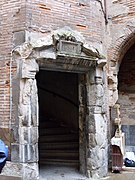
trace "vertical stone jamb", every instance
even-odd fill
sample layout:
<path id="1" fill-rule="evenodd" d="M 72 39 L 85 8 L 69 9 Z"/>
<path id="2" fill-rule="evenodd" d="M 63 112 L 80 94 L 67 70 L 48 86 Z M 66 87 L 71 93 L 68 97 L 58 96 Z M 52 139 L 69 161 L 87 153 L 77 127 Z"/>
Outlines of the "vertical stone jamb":
<path id="1" fill-rule="evenodd" d="M 31 48 L 29 48 L 28 44 L 23 44 L 25 45 L 20 48 L 18 47 L 15 51 L 15 53 L 19 55 L 16 56 L 17 66 L 17 73 L 15 78 L 14 81 L 17 80 L 16 84 L 14 87 L 13 97 L 17 94 L 17 98 L 15 102 L 13 98 L 13 104 L 14 102 L 16 107 L 16 119 L 14 123 L 13 122 L 14 125 L 12 129 L 13 131 L 13 137 L 11 147 L 11 161 L 14 162 L 21 163 L 22 165 L 22 173 L 23 179 L 31 180 L 35 180 L 38 179 L 38 124 L 38 102 L 37 87 L 35 78 L 36 72 L 37 72 L 39 68 L 37 62 L 30 56 L 31 52 Z M 16 90 L 18 91 L 20 92 L 16 92 Z"/>
<path id="2" fill-rule="evenodd" d="M 79 155 L 80 167 L 80 171 L 81 173 L 86 174 L 86 145 L 87 147 L 86 140 L 86 136 L 85 132 L 86 126 L 86 97 L 87 99 L 86 94 L 87 96 L 86 91 L 86 74 L 79 74 Z"/>
<path id="3" fill-rule="evenodd" d="M 97 67 L 92 67 L 87 75 L 87 111 L 86 126 L 87 132 L 86 130 L 87 136 L 87 163 L 87 173 L 88 177 L 97 178 L 101 177 L 106 175 L 108 170 L 107 161 L 108 163 L 107 156 L 107 121 L 105 103 L 105 95 L 104 88 L 105 90 L 104 83 L 103 70 L 102 66 L 95 66 Z"/>

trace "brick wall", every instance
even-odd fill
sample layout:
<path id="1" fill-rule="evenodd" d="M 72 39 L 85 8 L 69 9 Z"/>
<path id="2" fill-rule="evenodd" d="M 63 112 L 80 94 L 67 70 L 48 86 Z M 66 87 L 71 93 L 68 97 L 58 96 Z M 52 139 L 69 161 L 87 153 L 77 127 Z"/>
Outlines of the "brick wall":
<path id="1" fill-rule="evenodd" d="M 70 27 L 74 30 L 76 30 L 80 32 L 84 35 L 86 39 L 92 42 L 96 42 L 101 43 L 103 42 L 104 30 L 104 26 L 105 22 L 103 14 L 101 7 L 101 5 L 98 1 L 94 0 L 90 1 L 86 0 L 63 0 L 53 0 L 49 1 L 45 0 L 28 0 L 27 3 L 27 27 L 29 31 L 32 31 L 44 33 L 48 33 L 59 28 L 61 28 L 65 26 L 69 26 Z"/>
<path id="2" fill-rule="evenodd" d="M 10 104 L 9 100 L 10 96 L 10 65 L 11 55 L 11 51 L 13 47 L 13 33 L 14 31 L 18 31 L 25 28 L 25 3 L 21 0 L 12 0 L 8 1 L 4 0 L 1 0 L 0 3 L 0 117 L 1 119 L 0 124 L 1 128 L 3 126 L 8 126 L 9 121 L 9 117 L 10 113 L 9 112 Z"/>
<path id="3" fill-rule="evenodd" d="M 11 52 L 14 45 L 13 42 L 13 35 L 15 31 L 17 31 L 24 30 L 25 26 L 25 1 L 21 0 L 9 0 L 11 1 L 5 0 L 1 0 L 0 3 L 0 139 L 2 139 L 9 147 L 9 151 L 10 149 L 10 140 L 11 136 L 10 129 L 10 83 L 10 68 Z M 10 154 L 10 150 L 9 153 Z M 10 155 L 9 156 L 10 159 Z"/>
<path id="4" fill-rule="evenodd" d="M 124 55 L 133 43 L 135 42 L 133 36 L 130 34 L 133 34 L 135 30 L 135 23 L 134 19 L 135 15 L 135 1 L 131 0 L 126 0 L 128 1 L 122 0 L 108 0 L 107 2 L 107 6 L 108 22 L 107 37 L 107 42 L 108 60 L 111 61 L 121 61 L 121 60 L 124 56 Z M 109 72 L 111 69 L 111 62 L 110 65 Z M 131 40 L 132 42 L 129 41 Z"/>
<path id="5" fill-rule="evenodd" d="M 119 65 L 128 49 L 132 46 L 135 41 L 135 35 L 134 37 L 135 27 L 135 23 L 134 19 L 135 15 L 135 1 L 131 0 L 126 1 L 124 0 L 108 0 L 107 3 L 107 7 L 108 21 L 106 37 L 107 39 L 107 52 L 108 66 L 108 70 L 109 98 L 109 102 L 110 106 L 113 106 L 116 102 L 118 98 L 118 94 L 117 87 L 118 81 L 117 76 L 119 69 Z"/>

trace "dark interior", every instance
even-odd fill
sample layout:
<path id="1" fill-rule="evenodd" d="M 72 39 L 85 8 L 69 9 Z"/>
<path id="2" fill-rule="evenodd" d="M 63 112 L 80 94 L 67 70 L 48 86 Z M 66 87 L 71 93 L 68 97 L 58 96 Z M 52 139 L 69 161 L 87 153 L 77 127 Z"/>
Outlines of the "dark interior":
<path id="1" fill-rule="evenodd" d="M 119 82 L 118 85 L 119 92 L 124 93 L 135 93 L 135 43 L 127 52 L 124 57 L 120 65 L 120 67 L 118 77 Z"/>
<path id="2" fill-rule="evenodd" d="M 120 65 L 120 67 L 118 77 L 118 83 L 119 97 L 118 102 L 120 103 L 121 109 L 122 128 L 125 133 L 126 141 L 126 151 L 131 151 L 135 152 L 135 138 L 133 138 L 135 135 L 135 44 L 132 46 L 131 46 L 125 55 Z"/>
<path id="3" fill-rule="evenodd" d="M 39 161 L 40 167 L 43 163 L 43 165 L 53 165 L 51 164 L 74 166 L 79 167 L 79 128 L 78 115 L 79 111 L 78 94 L 78 74 L 74 73 L 61 72 L 51 71 L 40 70 L 36 77 L 37 81 L 38 90 L 39 104 Z"/>

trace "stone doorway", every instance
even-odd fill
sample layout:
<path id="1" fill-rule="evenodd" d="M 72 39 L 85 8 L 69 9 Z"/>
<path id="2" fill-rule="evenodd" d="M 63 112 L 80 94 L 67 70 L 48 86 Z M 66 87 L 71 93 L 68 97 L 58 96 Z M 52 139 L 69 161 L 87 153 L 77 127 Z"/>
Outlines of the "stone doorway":
<path id="1" fill-rule="evenodd" d="M 39 130 L 38 126 L 42 123 L 39 122 L 38 105 L 39 105 L 38 101 L 36 73 L 38 77 L 38 71 L 50 71 L 54 73 L 57 78 L 59 73 L 57 72 L 72 74 L 72 78 L 78 75 L 78 84 L 73 87 L 78 87 L 78 100 L 74 102 L 79 104 L 78 113 L 79 115 L 78 122 L 79 130 L 79 166 L 81 172 L 89 177 L 93 177 L 95 178 L 105 176 L 107 172 L 107 111 L 105 91 L 106 86 L 105 73 L 103 68 L 106 63 L 104 57 L 100 54 L 98 50 L 85 41 L 83 37 L 77 32 L 70 29 L 65 29 L 63 28 L 49 35 L 44 38 L 38 39 L 23 43 L 21 46 L 15 48 L 13 53 L 17 68 L 17 72 L 13 79 L 13 110 L 12 127 L 13 135 L 11 146 L 11 161 L 22 165 L 23 179 L 27 179 L 27 169 L 32 175 L 33 179 L 38 179 L 38 142 L 39 144 L 38 136 Z M 43 88 L 47 88 L 44 85 Z"/>
<path id="2" fill-rule="evenodd" d="M 79 78 L 77 73 L 54 71 L 47 71 L 41 69 L 36 77 L 38 90 L 39 104 L 39 163 L 40 167 L 44 165 L 55 165 L 74 166 L 79 169 L 79 97 L 78 99 L 79 89 L 78 82 Z"/>

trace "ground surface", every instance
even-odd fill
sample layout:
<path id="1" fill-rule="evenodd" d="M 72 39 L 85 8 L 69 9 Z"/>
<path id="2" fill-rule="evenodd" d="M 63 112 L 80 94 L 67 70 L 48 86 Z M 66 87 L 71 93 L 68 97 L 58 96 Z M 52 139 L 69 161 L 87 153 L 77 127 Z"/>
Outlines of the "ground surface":
<path id="1" fill-rule="evenodd" d="M 79 173 L 78 170 L 70 167 L 65 167 L 55 166 L 49 167 L 51 166 L 45 166 L 40 169 L 40 179 L 38 180 L 87 180 L 89 179 Z M 108 176 L 104 178 L 101 178 L 101 180 L 135 180 L 135 168 L 124 168 L 122 172 L 121 170 L 121 173 L 108 173 Z M 22 179 L 18 177 L 8 176 L 0 175 L 0 180 L 20 180 Z M 95 180 L 97 179 L 92 179 Z"/>
<path id="2" fill-rule="evenodd" d="M 45 166 L 41 168 L 40 171 L 40 180 L 87 180 L 87 178 L 79 173 L 77 169 L 69 167 L 52 166 L 51 166 Z"/>
<path id="3" fill-rule="evenodd" d="M 89 179 L 79 173 L 78 170 L 70 167 L 65 167 L 53 166 L 49 167 L 51 166 L 44 166 L 40 171 L 40 180 L 87 180 Z M 101 180 L 135 180 L 135 168 L 126 168 L 120 173 L 108 173 L 108 176 L 104 178 L 101 178 Z"/>
<path id="4" fill-rule="evenodd" d="M 135 180 L 135 170 L 134 172 L 130 172 L 124 171 L 118 174 L 111 173 L 105 178 L 100 178 L 103 180 Z"/>

